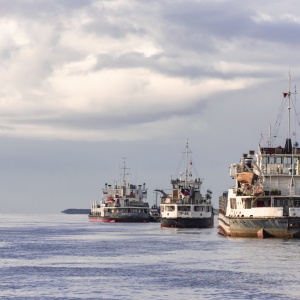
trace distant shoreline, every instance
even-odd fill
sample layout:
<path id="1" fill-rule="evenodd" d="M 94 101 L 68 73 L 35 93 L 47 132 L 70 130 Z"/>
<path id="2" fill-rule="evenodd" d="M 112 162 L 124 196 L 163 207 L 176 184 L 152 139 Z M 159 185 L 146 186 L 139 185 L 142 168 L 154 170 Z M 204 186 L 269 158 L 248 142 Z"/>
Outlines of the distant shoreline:
<path id="1" fill-rule="evenodd" d="M 79 209 L 72 208 L 64 210 L 60 213 L 71 214 L 88 214 L 90 213 L 90 209 Z"/>

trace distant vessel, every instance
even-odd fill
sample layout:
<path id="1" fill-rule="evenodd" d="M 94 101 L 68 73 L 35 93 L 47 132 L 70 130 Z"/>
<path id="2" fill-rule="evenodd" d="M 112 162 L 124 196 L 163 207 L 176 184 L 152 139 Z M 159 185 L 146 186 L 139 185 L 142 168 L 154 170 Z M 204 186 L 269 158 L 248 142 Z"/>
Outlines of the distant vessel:
<path id="1" fill-rule="evenodd" d="M 62 211 L 62 213 L 69 214 L 89 214 L 90 210 L 91 209 L 81 209 L 69 208 L 71 209 L 66 209 Z"/>
<path id="2" fill-rule="evenodd" d="M 92 202 L 89 218 L 89 222 L 149 222 L 150 218 L 149 204 L 145 201 L 147 197 L 147 190 L 144 183 L 143 185 L 138 185 L 130 184 L 126 179 L 126 168 L 125 161 L 124 159 L 123 172 L 123 179 L 121 184 L 116 183 L 112 185 L 105 184 L 102 195 L 102 201 L 98 204 L 96 201 Z"/>
<path id="3" fill-rule="evenodd" d="M 160 208 L 155 205 L 153 205 L 150 210 L 150 221 L 153 222 L 160 222 Z"/>
<path id="4" fill-rule="evenodd" d="M 244 154 L 239 163 L 231 164 L 230 169 L 230 177 L 235 179 L 235 186 L 232 187 L 219 198 L 219 214 L 218 218 L 219 222 L 218 229 L 221 234 L 230 236 L 245 237 L 256 237 L 263 238 L 267 237 L 290 238 L 300 238 L 300 149 L 296 140 L 293 147 L 290 132 L 290 114 L 291 104 L 290 77 L 289 79 L 289 93 L 283 93 L 283 101 L 282 110 L 285 101 L 288 100 L 288 135 L 284 146 L 273 147 L 272 140 L 277 134 L 283 111 L 280 111 L 274 131 L 273 137 L 270 135 L 269 141 L 267 147 L 259 146 L 257 154 L 251 149 L 248 154 Z"/>
<path id="5" fill-rule="evenodd" d="M 211 195 L 212 193 L 209 189 L 204 197 L 201 193 L 202 180 L 199 178 L 193 179 L 192 170 L 192 161 L 190 157 L 191 150 L 190 152 L 187 142 L 184 154 L 185 154 L 186 165 L 185 168 L 184 176 L 176 179 L 171 179 L 172 189 L 172 193 L 168 194 L 162 190 L 156 190 L 162 193 L 160 209 L 161 215 L 161 227 L 188 228 L 211 228 L 214 224 L 214 217 L 213 208 L 211 202 Z"/>
<path id="6" fill-rule="evenodd" d="M 155 200 L 155 204 L 151 207 L 150 212 L 150 222 L 160 222 L 160 207 L 158 205 L 158 196 L 159 194 L 157 190 L 155 190 L 156 194 Z"/>

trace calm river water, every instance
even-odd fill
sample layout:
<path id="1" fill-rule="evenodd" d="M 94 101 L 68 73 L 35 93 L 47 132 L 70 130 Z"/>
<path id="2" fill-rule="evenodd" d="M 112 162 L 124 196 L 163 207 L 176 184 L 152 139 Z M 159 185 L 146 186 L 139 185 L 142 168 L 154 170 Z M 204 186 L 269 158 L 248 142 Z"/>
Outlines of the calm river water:
<path id="1" fill-rule="evenodd" d="M 209 229 L 174 229 L 160 228 L 160 223 L 132 224 L 112 223 L 114 224 L 89 223 L 86 215 L 10 215 L 2 214 L 0 220 L 0 299 L 7 299 L 219 299 L 300 299 L 300 240 L 276 239 L 229 238 L 218 235 L 217 228 Z"/>

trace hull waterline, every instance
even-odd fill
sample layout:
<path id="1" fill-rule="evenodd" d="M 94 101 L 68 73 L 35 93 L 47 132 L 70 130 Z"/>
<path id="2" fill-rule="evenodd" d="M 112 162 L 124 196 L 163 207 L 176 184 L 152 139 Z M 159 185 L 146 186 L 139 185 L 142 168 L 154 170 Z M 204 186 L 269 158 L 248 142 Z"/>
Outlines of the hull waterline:
<path id="1" fill-rule="evenodd" d="M 102 217 L 96 216 L 89 216 L 89 221 L 92 222 L 111 223 L 146 223 L 150 222 L 150 218 L 129 217 L 111 218 Z"/>
<path id="2" fill-rule="evenodd" d="M 218 232 L 223 235 L 227 236 L 242 237 L 251 237 L 266 238 L 270 237 L 277 238 L 300 238 L 300 218 L 298 217 L 295 218 L 291 217 L 267 218 L 230 218 L 223 215 L 219 215 L 219 219 Z"/>
<path id="3" fill-rule="evenodd" d="M 214 222 L 213 218 L 204 218 L 192 219 L 176 218 L 172 219 L 168 218 L 162 218 L 161 221 L 161 227 L 172 228 L 213 228 L 214 226 Z"/>

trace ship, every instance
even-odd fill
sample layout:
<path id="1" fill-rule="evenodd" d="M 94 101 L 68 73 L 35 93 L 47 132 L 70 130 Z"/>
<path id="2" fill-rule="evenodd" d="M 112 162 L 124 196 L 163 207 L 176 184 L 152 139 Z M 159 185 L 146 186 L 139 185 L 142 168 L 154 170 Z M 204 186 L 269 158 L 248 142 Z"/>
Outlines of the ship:
<path id="1" fill-rule="evenodd" d="M 159 192 L 158 194 L 157 190 L 153 190 L 155 191 L 155 204 L 151 206 L 150 213 L 150 222 L 160 222 L 160 207 L 158 205 L 158 198 Z"/>
<path id="2" fill-rule="evenodd" d="M 150 221 L 153 222 L 160 222 L 160 209 L 157 205 L 153 205 L 150 210 Z"/>
<path id="3" fill-rule="evenodd" d="M 290 86 L 291 78 L 289 75 L 289 85 L 288 92 L 283 93 L 282 104 L 273 130 L 269 130 L 269 137 L 266 145 L 262 145 L 260 140 L 257 152 L 250 150 L 243 154 L 239 163 L 230 164 L 229 175 L 234 181 L 234 186 L 229 188 L 219 199 L 218 231 L 221 235 L 236 237 L 250 237 L 265 238 L 269 237 L 280 238 L 300 238 L 300 148 L 294 136 L 293 142 L 291 135 L 291 100 L 295 110 L 296 108 L 292 95 L 297 93 L 290 93 Z M 282 118 L 286 105 L 288 110 L 287 125 L 288 129 L 283 141 L 275 143 Z"/>
<path id="4" fill-rule="evenodd" d="M 147 201 L 147 190 L 145 184 L 139 185 L 131 184 L 126 178 L 128 174 L 126 172 L 127 168 L 124 159 L 123 168 L 122 180 L 114 182 L 114 184 L 110 185 L 106 183 L 102 193 L 102 199 L 98 202 L 94 200 L 91 204 L 91 209 L 88 217 L 90 222 L 131 222 L 135 223 L 150 222 L 150 213 L 149 204 Z"/>
<path id="5" fill-rule="evenodd" d="M 186 163 L 184 172 L 180 174 L 179 178 L 173 179 L 171 178 L 172 189 L 170 194 L 161 189 L 156 189 L 162 194 L 161 198 L 160 209 L 160 217 L 161 227 L 184 228 L 212 228 L 214 225 L 214 216 L 212 202 L 212 193 L 209 189 L 205 195 L 201 194 L 202 179 L 198 178 L 193 178 L 193 163 L 190 156 L 191 152 L 188 143 L 187 141 L 184 154 L 185 163 Z"/>

